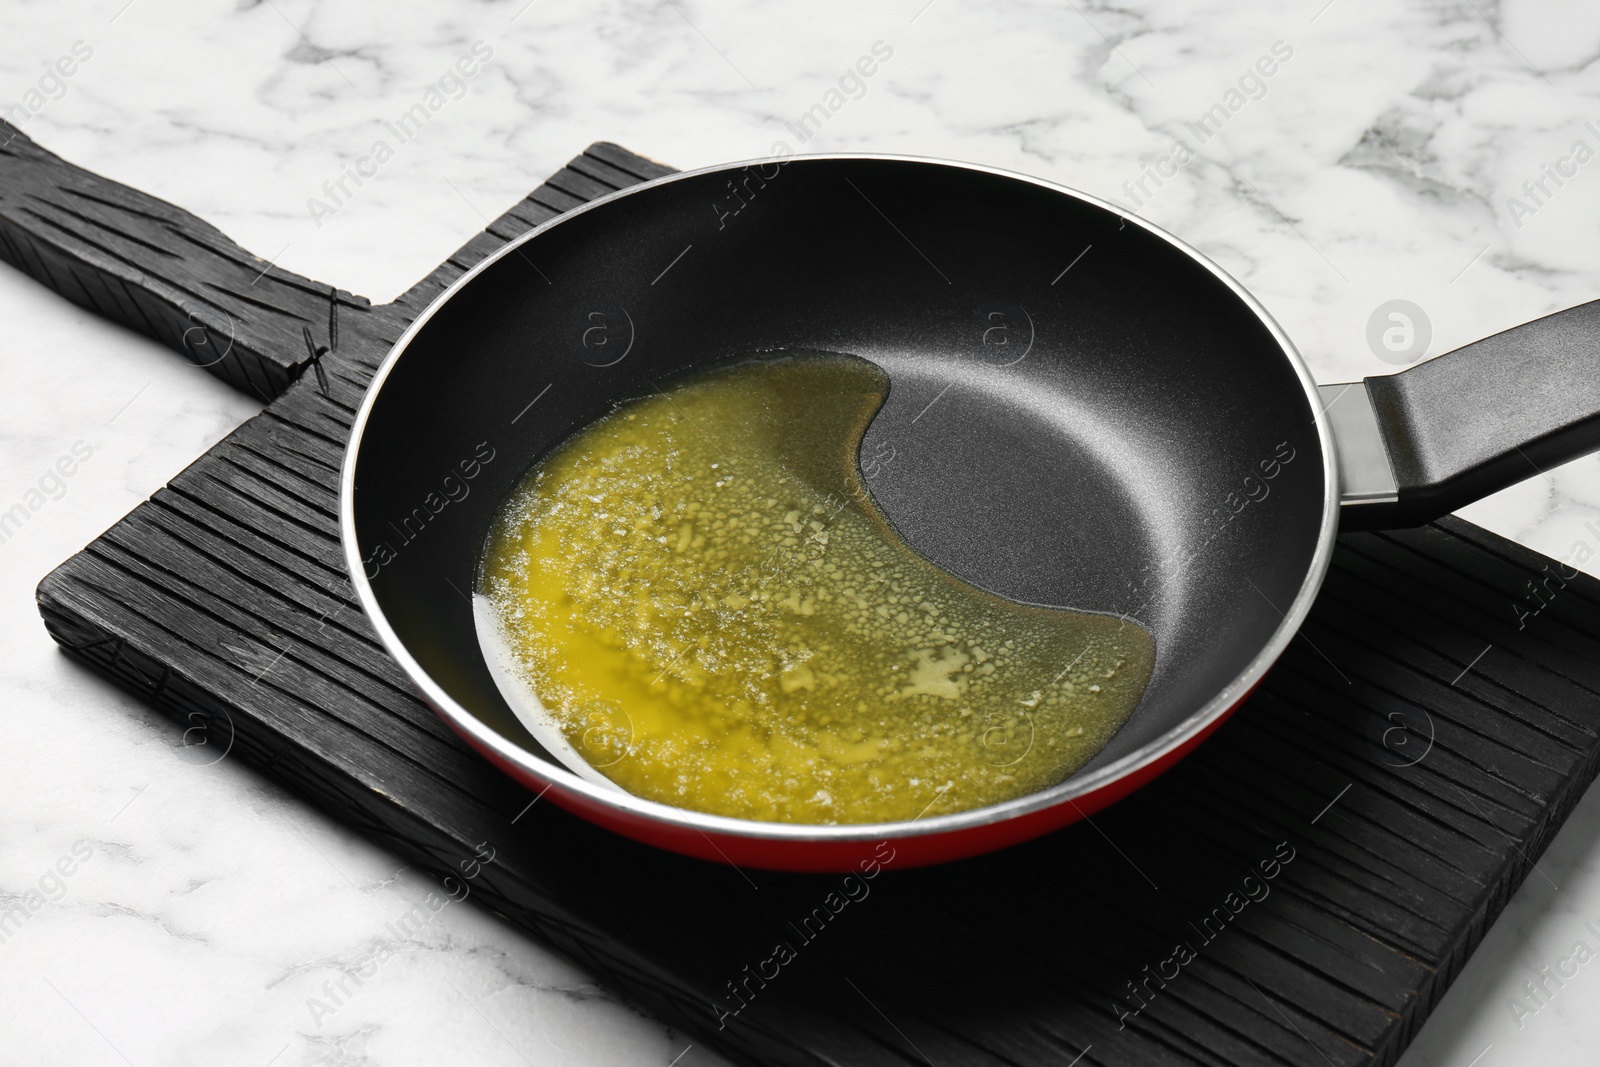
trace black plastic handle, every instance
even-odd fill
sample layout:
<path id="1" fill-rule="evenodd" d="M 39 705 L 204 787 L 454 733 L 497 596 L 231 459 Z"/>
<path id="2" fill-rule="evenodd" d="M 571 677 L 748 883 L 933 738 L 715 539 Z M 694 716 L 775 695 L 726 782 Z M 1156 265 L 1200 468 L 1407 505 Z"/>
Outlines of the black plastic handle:
<path id="1" fill-rule="evenodd" d="M 285 271 L 247 252 L 214 227 L 180 208 L 75 166 L 42 149 L 13 126 L 0 119 L 0 258 L 81 306 L 161 341 L 201 368 L 265 400 L 278 396 L 312 359 L 305 337 L 309 328 L 316 347 L 331 347 L 332 339 L 324 336 L 335 304 L 364 309 L 367 300 Z"/>
<path id="2" fill-rule="evenodd" d="M 1430 521 L 1508 486 L 1600 448 L 1600 301 L 1594 301 L 1516 327 L 1393 375 L 1365 378 L 1365 383 L 1389 457 L 1398 491 L 1398 503 L 1383 516 L 1382 526 L 1410 526 Z"/>

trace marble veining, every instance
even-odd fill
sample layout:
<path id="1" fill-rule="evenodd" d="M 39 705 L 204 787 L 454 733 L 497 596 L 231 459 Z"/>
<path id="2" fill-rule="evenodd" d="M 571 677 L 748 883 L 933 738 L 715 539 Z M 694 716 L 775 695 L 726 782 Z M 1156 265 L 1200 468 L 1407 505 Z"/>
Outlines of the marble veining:
<path id="1" fill-rule="evenodd" d="M 394 296 L 593 139 L 609 138 L 683 168 L 768 154 L 780 141 L 799 151 L 876 150 L 968 159 L 1047 177 L 1122 203 L 1201 248 L 1261 298 L 1325 383 L 1396 370 L 1369 342 L 1369 320 L 1388 301 L 1408 300 L 1426 315 L 1429 356 L 1597 295 L 1600 259 L 1600 7 L 1575 2 L 1315 0 L 1256 6 L 1213 0 L 980 4 L 950 0 L 785 5 L 769 0 L 515 0 L 433 3 L 416 0 L 98 0 L 80 5 L 13 0 L 0 9 L 0 109 L 52 151 L 193 210 L 266 259 L 379 300 Z M 715 1056 L 619 1003 L 581 972 L 469 906 L 426 904 L 435 887 L 230 762 L 194 758 L 164 721 L 55 653 L 31 604 L 33 584 L 257 408 L 246 398 L 7 270 L 0 271 L 6 390 L 0 392 L 0 502 L 30 501 L 28 522 L 0 543 L 0 711 L 10 743 L 0 779 L 0 908 L 41 901 L 0 944 L 0 1063 L 399 1064 L 416 1063 L 713 1064 Z M 1575 942 L 1600 950 L 1600 799 L 1580 806 L 1405 1059 L 1405 1065 L 1589 1062 L 1600 1048 L 1591 970 L 1576 961 Z M 1600 459 L 1590 457 L 1535 477 L 1465 511 L 1473 521 L 1600 574 L 1600 504 Z M 390 131 L 432 88 L 443 102 L 401 137 Z M 858 85 L 840 78 L 876 46 L 891 53 Z M 798 125 L 821 102 L 827 121 Z M 63 456 L 74 473 L 50 479 Z"/>

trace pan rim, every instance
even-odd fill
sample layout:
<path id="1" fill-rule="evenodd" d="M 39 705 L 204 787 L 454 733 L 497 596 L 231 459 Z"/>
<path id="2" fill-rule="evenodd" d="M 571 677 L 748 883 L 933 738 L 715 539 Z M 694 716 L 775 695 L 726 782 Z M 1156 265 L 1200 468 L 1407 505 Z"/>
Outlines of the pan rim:
<path id="1" fill-rule="evenodd" d="M 345 560 L 358 601 L 385 648 L 436 712 L 473 744 L 549 788 L 554 786 L 621 813 L 680 828 L 760 841 L 837 843 L 933 836 L 991 826 L 1082 799 L 1159 763 L 1200 737 L 1243 700 L 1279 658 L 1307 616 L 1330 564 L 1339 516 L 1337 459 L 1329 419 L 1320 401 L 1316 382 L 1291 339 L 1263 305 L 1222 267 L 1182 239 L 1104 199 L 1046 179 L 984 164 L 909 154 L 848 152 L 761 157 L 682 171 L 641 182 L 579 205 L 507 242 L 451 283 L 408 325 L 377 368 L 353 420 L 339 478 L 339 529 Z M 742 819 L 679 808 L 588 781 L 510 741 L 453 699 L 411 655 L 378 603 L 358 550 L 354 502 L 355 470 L 368 420 L 385 382 L 416 336 L 450 299 L 490 267 L 545 232 L 611 202 L 658 187 L 707 175 L 758 167 L 831 160 L 900 162 L 953 168 L 1027 183 L 1102 209 L 1164 241 L 1221 281 L 1266 328 L 1303 388 L 1317 434 L 1324 479 L 1323 513 L 1316 546 L 1301 586 L 1270 637 L 1242 670 L 1180 723 L 1129 754 L 1086 775 L 1074 775 L 1053 786 L 1006 802 L 944 815 L 891 822 L 840 824 L 799 824 Z"/>

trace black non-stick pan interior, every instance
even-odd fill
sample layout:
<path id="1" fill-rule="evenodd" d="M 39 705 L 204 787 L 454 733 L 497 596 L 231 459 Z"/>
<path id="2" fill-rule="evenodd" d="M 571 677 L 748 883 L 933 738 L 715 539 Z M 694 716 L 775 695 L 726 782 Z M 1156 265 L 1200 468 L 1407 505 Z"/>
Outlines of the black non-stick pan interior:
<path id="1" fill-rule="evenodd" d="M 418 330 L 382 384 L 359 443 L 353 503 L 359 547 L 381 610 L 413 657 L 461 705 L 506 736 L 543 755 L 504 704 L 479 654 L 469 598 L 484 537 L 497 505 L 535 458 L 586 421 L 691 369 L 781 348 L 852 352 L 887 369 L 892 393 L 862 443 L 863 468 L 875 499 L 914 548 L 968 581 L 1014 599 L 1131 616 L 1157 635 L 1158 667 L 1138 712 L 1091 768 L 1130 753 L 1190 717 L 1255 658 L 1303 587 L 1318 543 L 1327 490 L 1311 399 L 1271 329 L 1221 277 L 1179 248 L 1103 207 L 1011 176 L 911 160 L 815 158 L 757 169 L 692 175 L 628 194 L 566 219 L 495 261 L 451 296 Z"/>

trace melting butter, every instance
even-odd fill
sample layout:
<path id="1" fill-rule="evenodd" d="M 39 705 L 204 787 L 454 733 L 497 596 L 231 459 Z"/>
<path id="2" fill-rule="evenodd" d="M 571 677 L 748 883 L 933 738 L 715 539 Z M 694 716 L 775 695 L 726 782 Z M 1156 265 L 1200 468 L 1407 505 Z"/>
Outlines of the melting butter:
<path id="1" fill-rule="evenodd" d="M 1015 603 L 967 584 L 910 549 L 869 498 L 856 463 L 860 441 L 889 390 L 883 371 L 856 356 L 808 353 L 726 366 L 621 406 L 568 439 L 538 463 L 504 505 L 489 539 L 480 579 L 480 632 L 507 696 L 525 723 L 553 725 L 588 766 L 630 793 L 676 806 L 740 818 L 800 823 L 854 823 L 902 820 L 989 805 L 1054 785 L 1093 757 L 1132 713 L 1154 669 L 1154 638 L 1129 619 Z"/>

